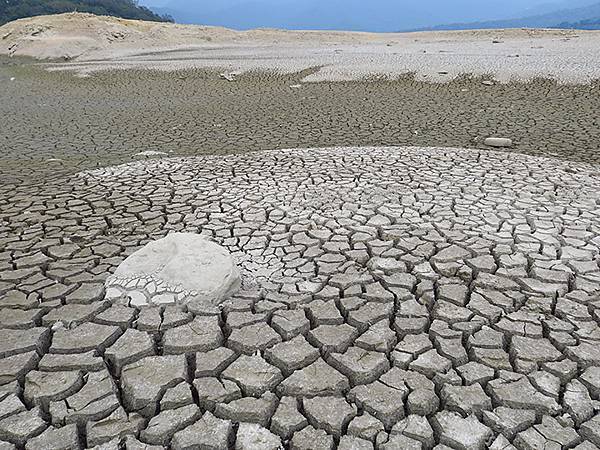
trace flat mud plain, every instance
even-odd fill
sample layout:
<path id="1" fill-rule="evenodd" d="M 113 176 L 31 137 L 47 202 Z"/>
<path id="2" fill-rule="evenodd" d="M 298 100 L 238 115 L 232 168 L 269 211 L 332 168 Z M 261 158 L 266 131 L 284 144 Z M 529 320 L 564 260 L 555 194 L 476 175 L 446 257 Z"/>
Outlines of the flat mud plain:
<path id="1" fill-rule="evenodd" d="M 216 69 L 98 71 L 83 79 L 68 71 L 45 71 L 46 66 L 28 59 L 0 58 L 0 444 L 0 448 L 53 449 L 231 448 L 248 449 L 463 449 L 600 448 L 600 178 L 599 83 L 563 84 L 548 80 L 483 84 L 491 78 L 462 76 L 448 83 L 428 83 L 407 75 L 399 78 L 301 83 L 319 68 L 284 75 L 260 70 L 225 80 Z M 228 249 L 240 264 L 244 282 L 240 293 L 220 308 L 132 308 L 127 299 L 105 298 L 104 281 L 135 249 L 172 231 L 203 233 Z M 480 144 L 490 135 L 511 137 L 515 146 L 494 152 Z"/>
<path id="2" fill-rule="evenodd" d="M 70 171 L 131 161 L 139 151 L 158 151 L 180 156 L 189 155 L 241 153 L 272 149 L 372 145 L 385 146 L 394 145 L 480 147 L 484 138 L 493 135 L 508 136 L 515 141 L 514 152 L 589 162 L 600 162 L 598 149 L 600 97 L 600 84 L 566 85 L 543 79 L 524 83 L 484 85 L 481 78 L 462 77 L 449 83 L 431 83 L 415 80 L 411 75 L 395 81 L 372 81 L 299 83 L 310 71 L 292 75 L 258 72 L 237 76 L 235 83 L 221 79 L 217 70 L 190 69 L 176 72 L 137 70 L 99 72 L 88 78 L 75 77 L 71 72 L 47 72 L 40 66 L 24 60 L 19 62 L 5 57 L 0 66 L 0 113 L 4 121 L 0 134 L 3 184 L 12 180 L 35 181 L 40 170 L 49 178 Z"/>

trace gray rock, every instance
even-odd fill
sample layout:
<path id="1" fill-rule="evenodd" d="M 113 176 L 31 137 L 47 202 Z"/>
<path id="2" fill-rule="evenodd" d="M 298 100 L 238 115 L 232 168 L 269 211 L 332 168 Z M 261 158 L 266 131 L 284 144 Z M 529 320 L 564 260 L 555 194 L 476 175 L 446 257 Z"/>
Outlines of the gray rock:
<path id="1" fill-rule="evenodd" d="M 197 317 L 191 322 L 168 330 L 164 333 L 162 345 L 163 343 L 164 354 L 177 354 L 197 352 L 204 352 L 218 348 L 223 344 L 223 335 L 217 317 Z"/>
<path id="2" fill-rule="evenodd" d="M 222 380 L 216 378 L 208 377 L 206 378 L 200 378 L 193 381 L 193 384 L 198 394 L 199 404 L 205 410 L 213 411 L 217 403 L 224 402 L 229 402 L 242 397 L 241 390 L 235 382 L 226 379 Z"/>
<path id="3" fill-rule="evenodd" d="M 216 377 L 237 358 L 236 353 L 226 347 L 222 347 L 206 352 L 200 352 L 196 353 L 196 367 L 195 376 L 196 378 L 203 377 Z"/>
<path id="4" fill-rule="evenodd" d="M 41 354 L 45 352 L 49 343 L 50 333 L 50 329 L 38 327 L 25 330 L 11 329 L 0 329 L 0 358 L 4 358 L 23 353 L 35 351 Z"/>
<path id="5" fill-rule="evenodd" d="M 594 404 L 586 387 L 579 380 L 572 380 L 566 387 L 563 396 L 563 404 L 575 422 L 575 425 L 578 427 L 584 422 L 592 418 L 594 414 Z"/>
<path id="6" fill-rule="evenodd" d="M 274 313 L 271 322 L 273 329 L 279 333 L 284 340 L 289 340 L 300 334 L 304 334 L 309 331 L 310 327 L 309 319 L 308 321 L 303 310 L 284 310 L 282 311 L 278 311 Z"/>
<path id="7" fill-rule="evenodd" d="M 184 429 L 175 433 L 171 442 L 172 450 L 195 450 L 199 449 L 216 450 L 227 450 L 231 448 L 233 440 L 233 427 L 231 421 L 219 419 L 214 416 L 208 411 L 198 421 Z"/>
<path id="8" fill-rule="evenodd" d="M 260 396 L 269 391 L 273 390 L 281 381 L 283 377 L 279 369 L 269 364 L 261 356 L 252 356 L 242 355 L 227 368 L 222 372 L 222 378 L 236 382 L 241 388 L 245 395 L 252 396 Z"/>
<path id="9" fill-rule="evenodd" d="M 109 442 L 116 438 L 120 439 L 128 435 L 135 435 L 144 427 L 145 421 L 143 417 L 136 413 L 127 414 L 123 408 L 119 408 L 110 415 L 104 419 L 97 421 L 91 421 L 87 423 L 86 428 L 87 444 L 91 447 L 104 444 Z"/>
<path id="10" fill-rule="evenodd" d="M 596 414 L 593 418 L 586 422 L 582 424 L 579 430 L 580 435 L 600 448 L 600 414 Z"/>
<path id="11" fill-rule="evenodd" d="M 514 439 L 515 435 L 520 432 L 525 430 L 533 425 L 536 420 L 536 414 L 534 410 L 514 409 L 503 407 L 499 407 L 491 411 L 484 411 L 482 414 L 484 424 L 491 428 L 495 433 L 501 433 L 510 439 Z"/>
<path id="12" fill-rule="evenodd" d="M 39 359 L 38 354 L 34 351 L 30 352 L 22 353 L 0 359 L 0 385 L 8 384 L 16 380 L 16 381 L 23 382 L 25 374 L 37 366 Z"/>
<path id="13" fill-rule="evenodd" d="M 438 410 L 440 403 L 440 401 L 436 393 L 433 389 L 423 388 L 418 388 L 409 393 L 406 400 L 406 404 L 409 414 L 423 416 L 429 416 Z M 452 386 L 448 384 L 447 386 Z"/>
<path id="14" fill-rule="evenodd" d="M 536 425 L 518 434 L 514 441 L 514 445 L 518 448 L 543 448 L 547 449 L 554 448 L 558 449 L 567 448 L 571 448 L 580 443 L 581 438 L 574 429 L 567 427 L 563 427 L 555 418 L 548 416 L 544 416 L 541 424 Z"/>
<path id="15" fill-rule="evenodd" d="M 25 400 L 38 406 L 48 406 L 50 402 L 54 401 L 63 400 L 76 392 L 84 385 L 82 373 L 80 371 L 60 372 L 48 372 L 32 371 L 27 374 L 25 379 L 24 396 Z"/>
<path id="16" fill-rule="evenodd" d="M 52 340 L 52 344 L 50 348 L 50 352 L 64 354 L 83 353 L 95 350 L 102 352 L 116 341 L 122 333 L 122 330 L 118 327 L 104 325 L 87 322 L 72 329 L 61 329 L 54 333 Z"/>
<path id="17" fill-rule="evenodd" d="M 322 352 L 334 352 L 343 353 L 348 349 L 358 335 L 358 330 L 347 324 L 341 325 L 322 325 L 310 331 L 307 336 L 307 340 L 314 346 L 320 348 Z"/>
<path id="18" fill-rule="evenodd" d="M 373 450 L 374 448 L 373 444 L 367 440 L 362 439 L 357 437 L 351 436 L 346 435 L 341 438 L 338 446 L 338 450 Z"/>
<path id="19" fill-rule="evenodd" d="M 140 439 L 149 444 L 167 446 L 174 434 L 194 423 L 202 416 L 200 409 L 195 405 L 190 405 L 179 408 L 170 410 L 162 411 L 150 420 L 146 428 L 140 434 Z"/>
<path id="20" fill-rule="evenodd" d="M 227 345 L 234 350 L 247 355 L 251 355 L 258 351 L 262 351 L 274 346 L 282 340 L 280 335 L 273 330 L 267 323 L 260 323 L 259 324 L 251 325 L 238 329 L 233 330 L 227 341 Z"/>
<path id="21" fill-rule="evenodd" d="M 468 386 L 457 386 L 447 385 L 442 388 L 441 393 L 441 398 L 445 409 L 451 411 L 457 412 L 464 416 L 474 414 L 481 419 L 482 411 L 492 409 L 492 403 L 485 393 L 480 385 L 476 383 Z"/>
<path id="22" fill-rule="evenodd" d="M 48 353 L 43 356 L 39 363 L 39 369 L 46 372 L 66 371 L 81 370 L 91 372 L 103 370 L 106 366 L 102 357 L 97 356 L 93 350 L 89 352 L 80 354 L 70 354 L 66 355 L 58 354 L 52 354 Z"/>
<path id="23" fill-rule="evenodd" d="M 435 440 L 433 430 L 425 417 L 416 415 L 410 415 L 398 423 L 391 429 L 390 436 L 403 435 L 422 443 L 423 448 L 429 449 L 433 447 Z"/>
<path id="24" fill-rule="evenodd" d="M 81 445 L 76 425 L 72 424 L 61 428 L 50 427 L 38 436 L 29 440 L 25 446 L 25 450 L 36 450 L 40 449 L 49 450 L 79 450 Z"/>
<path id="25" fill-rule="evenodd" d="M 349 392 L 348 397 L 352 402 L 356 403 L 360 409 L 366 411 L 382 422 L 386 429 L 390 429 L 393 425 L 403 418 L 405 414 L 404 409 L 404 402 L 408 394 L 408 389 L 405 387 L 398 388 L 392 387 L 379 381 L 366 385 L 360 385 L 354 388 Z"/>
<path id="26" fill-rule="evenodd" d="M 223 419 L 227 419 L 238 422 L 253 423 L 266 427 L 268 426 L 270 420 L 274 413 L 278 403 L 278 399 L 272 392 L 267 392 L 259 398 L 249 397 L 244 397 L 240 399 L 234 400 L 228 403 L 218 403 L 215 408 L 215 416 Z"/>
<path id="27" fill-rule="evenodd" d="M 318 429 L 323 429 L 329 434 L 339 437 L 343 430 L 357 413 L 356 406 L 348 404 L 344 398 L 340 397 L 316 397 L 309 399 L 304 399 L 303 404 L 305 413 L 311 425 Z"/>
<path id="28" fill-rule="evenodd" d="M 284 396 L 309 397 L 338 395 L 349 389 L 349 382 L 346 377 L 334 369 L 321 359 L 317 359 L 314 363 L 302 369 L 296 371 L 280 383 L 277 387 L 277 391 L 279 395 Z"/>
<path id="29" fill-rule="evenodd" d="M 290 450 L 334 450 L 334 441 L 333 436 L 328 435 L 324 430 L 318 430 L 309 425 L 307 427 L 295 433 L 290 443 Z"/>
<path id="30" fill-rule="evenodd" d="M 580 376 L 580 381 L 587 387 L 592 398 L 596 400 L 600 400 L 600 367 L 590 367 Z M 1 367 L 1 361 L 0 364 Z"/>
<path id="31" fill-rule="evenodd" d="M 293 371 L 304 368 L 318 359 L 320 355 L 318 350 L 310 345 L 303 336 L 297 336 L 288 341 L 280 343 L 265 351 L 265 358 L 272 364 L 276 366 L 286 375 L 290 375 Z"/>
<path id="32" fill-rule="evenodd" d="M 308 423 L 307 419 L 298 410 L 297 399 L 292 397 L 282 397 L 278 406 L 271 420 L 271 425 L 270 430 L 274 433 L 278 435 L 284 440 L 290 439 L 295 432 L 304 428 Z"/>
<path id="33" fill-rule="evenodd" d="M 117 396 L 117 389 L 111 376 L 106 369 L 104 370 L 86 375 L 86 383 L 79 391 L 69 397 L 65 400 L 66 408 L 64 411 L 64 417 L 59 418 L 52 414 L 53 423 L 61 422 L 72 423 L 76 423 L 83 427 L 87 421 L 98 421 L 108 416 L 120 406 Z"/>
<path id="34" fill-rule="evenodd" d="M 127 329 L 123 335 L 111 346 L 105 351 L 105 355 L 117 374 L 120 374 L 123 367 L 140 360 L 145 357 L 155 355 L 154 342 L 151 336 L 145 332 L 132 329 Z"/>
<path id="35" fill-rule="evenodd" d="M 121 374 L 121 385 L 124 405 L 131 411 L 136 411 L 147 417 L 153 416 L 158 408 L 158 402 L 167 389 L 187 380 L 187 363 L 184 355 L 179 356 L 150 356 L 124 367 Z"/>
<path id="36" fill-rule="evenodd" d="M 239 272 L 230 254 L 223 248 L 200 235 L 189 233 L 172 233 L 163 238 L 152 242 L 131 255 L 120 264 L 113 276 L 107 279 L 105 288 L 118 287 L 131 293 L 138 292 L 148 292 L 150 297 L 143 293 L 143 298 L 137 305 L 173 303 L 177 300 L 182 303 L 197 302 L 204 302 L 212 304 L 219 304 L 235 293 L 241 285 Z M 144 287 L 144 291 L 138 291 L 140 285 Z M 158 286 L 153 289 L 149 286 Z M 135 285 L 133 289 L 128 288 Z"/>
<path id="37" fill-rule="evenodd" d="M 190 385 L 184 381 L 174 387 L 167 389 L 160 402 L 160 407 L 161 411 L 180 408 L 194 403 L 194 401 Z"/>
<path id="38" fill-rule="evenodd" d="M 561 409 L 557 402 L 552 398 L 544 395 L 536 390 L 525 377 L 513 382 L 509 382 L 499 379 L 488 382 L 488 391 L 491 395 L 494 403 L 510 408 L 535 410 L 539 417 L 544 414 L 557 414 Z"/>
<path id="39" fill-rule="evenodd" d="M 367 384 L 376 380 L 385 372 L 390 368 L 389 362 L 385 355 L 381 353 L 368 351 L 357 347 L 351 347 L 344 353 L 331 353 L 326 360 L 333 367 L 348 377 L 352 385 Z"/>
<path id="40" fill-rule="evenodd" d="M 24 411 L 8 417 L 0 421 L 0 440 L 9 442 L 21 447 L 23 447 L 28 440 L 42 433 L 47 428 L 47 424 L 42 418 L 40 409 L 37 407 L 31 410 Z"/>
<path id="41" fill-rule="evenodd" d="M 348 426 L 347 431 L 348 435 L 355 436 L 369 441 L 374 442 L 377 435 L 384 430 L 383 423 L 367 412 L 364 412 L 363 414 L 354 418 Z"/>
<path id="42" fill-rule="evenodd" d="M 235 446 L 235 450 L 279 450 L 281 447 L 281 442 L 280 438 L 272 433 L 268 430 L 256 424 L 241 423 L 238 428 Z"/>
<path id="43" fill-rule="evenodd" d="M 489 428 L 479 422 L 475 416 L 470 414 L 466 419 L 455 413 L 447 411 L 443 411 L 435 415 L 432 420 L 432 424 L 433 428 L 438 435 L 440 443 L 459 450 L 484 450 L 488 441 L 492 438 L 493 434 Z"/>

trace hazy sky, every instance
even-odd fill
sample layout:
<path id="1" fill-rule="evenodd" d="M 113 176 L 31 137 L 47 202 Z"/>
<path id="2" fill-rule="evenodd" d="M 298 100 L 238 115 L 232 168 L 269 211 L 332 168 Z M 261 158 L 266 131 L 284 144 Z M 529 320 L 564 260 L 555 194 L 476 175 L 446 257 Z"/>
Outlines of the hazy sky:
<path id="1" fill-rule="evenodd" d="M 224 26 L 232 28 L 243 29 L 262 27 L 301 29 L 340 29 L 374 31 L 398 31 L 452 23 L 460 23 L 513 18 L 536 15 L 568 8 L 574 8 L 600 2 L 600 0 L 139 0 L 142 5 L 157 8 L 158 12 L 171 14 L 177 22 Z"/>

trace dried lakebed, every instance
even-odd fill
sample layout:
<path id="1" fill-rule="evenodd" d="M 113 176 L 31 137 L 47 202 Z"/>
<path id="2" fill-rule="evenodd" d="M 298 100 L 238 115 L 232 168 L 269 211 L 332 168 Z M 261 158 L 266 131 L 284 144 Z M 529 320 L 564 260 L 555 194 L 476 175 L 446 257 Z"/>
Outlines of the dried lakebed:
<path id="1" fill-rule="evenodd" d="M 402 147 L 289 150 L 222 156 L 159 159 L 82 172 L 55 185 L 48 183 L 32 198 L 2 190 L 0 254 L 0 440 L 26 448 L 143 448 L 141 442 L 161 448 L 292 448 L 458 448 L 558 448 L 592 449 L 600 445 L 600 265 L 600 170 L 599 166 L 490 151 Z M 104 281 L 124 259 L 145 244 L 174 231 L 202 233 L 230 251 L 242 271 L 242 290 L 221 306 L 132 308 L 126 298 L 105 299 Z"/>

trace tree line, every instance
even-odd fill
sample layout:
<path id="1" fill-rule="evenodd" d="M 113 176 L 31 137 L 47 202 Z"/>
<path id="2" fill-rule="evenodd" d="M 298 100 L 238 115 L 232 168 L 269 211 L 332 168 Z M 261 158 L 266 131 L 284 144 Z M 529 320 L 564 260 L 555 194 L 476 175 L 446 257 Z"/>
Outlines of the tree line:
<path id="1" fill-rule="evenodd" d="M 134 19 L 152 21 L 173 22 L 172 18 L 168 16 L 160 16 L 144 6 L 140 6 L 136 0 L 0 0 L 0 25 L 18 19 L 32 16 L 70 12 L 81 12 L 113 16 L 129 19 Z"/>

